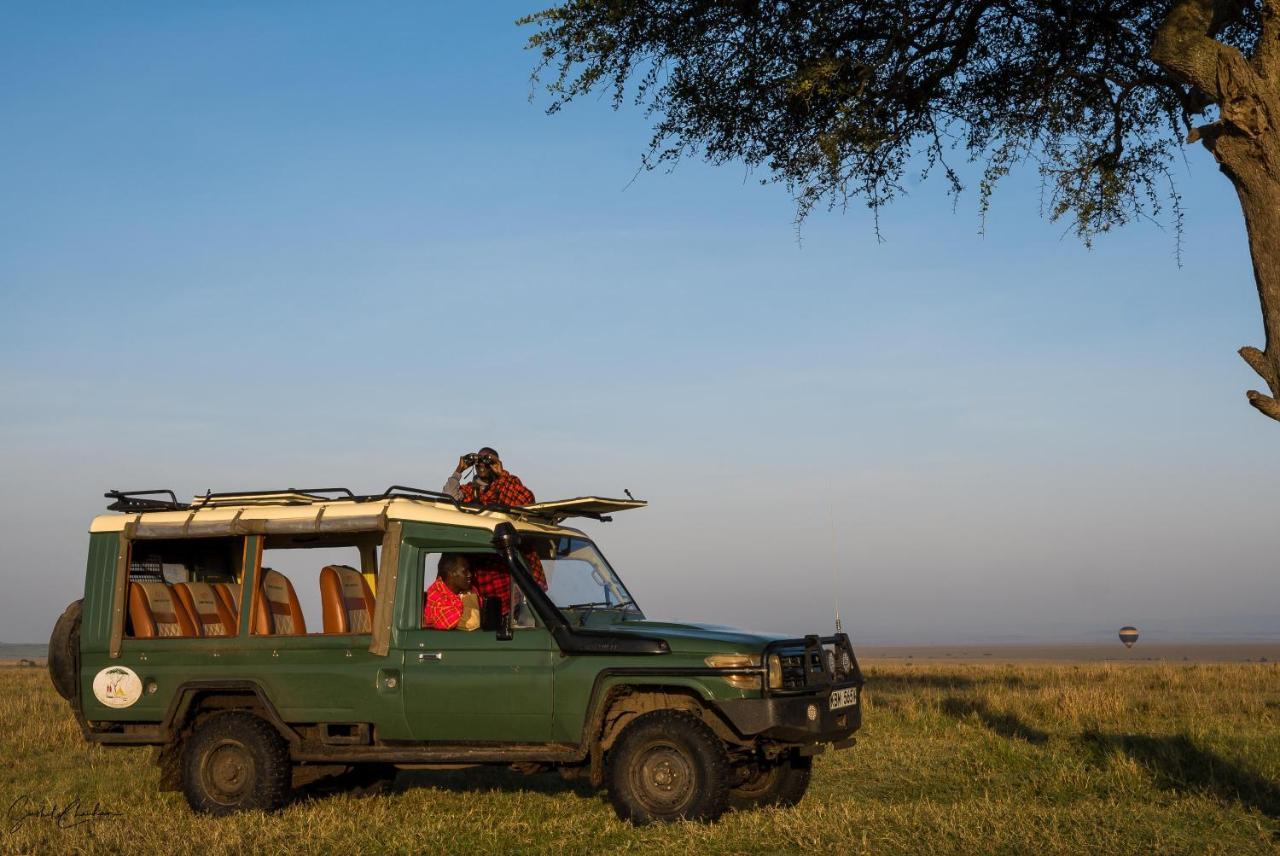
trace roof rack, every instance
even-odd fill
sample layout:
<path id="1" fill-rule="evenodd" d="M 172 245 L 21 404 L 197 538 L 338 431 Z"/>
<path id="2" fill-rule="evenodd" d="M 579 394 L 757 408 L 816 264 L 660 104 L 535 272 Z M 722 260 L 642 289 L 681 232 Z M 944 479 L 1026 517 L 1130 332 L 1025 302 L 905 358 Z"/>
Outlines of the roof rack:
<path id="1" fill-rule="evenodd" d="M 108 506 L 108 510 L 115 511 L 132 512 L 170 510 L 168 511 L 189 509 L 190 505 L 179 502 L 172 490 L 165 490 L 126 491 L 110 490 L 105 493 L 103 497 L 115 500 Z M 156 495 L 168 495 L 169 501 L 147 498 Z"/>
<path id="2" fill-rule="evenodd" d="M 303 489 L 291 488 L 271 490 L 218 492 L 209 491 L 193 499 L 192 507 L 202 508 L 226 505 L 265 504 L 300 505 L 346 499 L 357 499 L 353 492 L 343 486 L 333 488 L 313 488 Z M 338 494 L 338 496 L 326 496 L 326 494 Z"/>
<path id="3" fill-rule="evenodd" d="M 447 493 L 401 485 L 392 485 L 379 494 L 358 495 L 344 487 L 215 492 L 209 491 L 193 498 L 192 503 L 180 503 L 172 490 L 125 491 L 108 491 L 103 496 L 115 500 L 107 510 L 126 512 L 173 511 L 213 508 L 232 505 L 306 505 L 332 501 L 373 502 L 397 497 L 447 503 L 460 512 L 474 514 L 493 512 L 538 518 L 556 522 L 562 517 L 556 510 L 482 503 L 458 499 Z M 575 515 L 608 522 L 609 516 L 590 512 L 579 512 Z M 149 498 L 157 495 L 167 495 L 168 500 Z"/>
<path id="4" fill-rule="evenodd" d="M 495 511 L 503 513 L 523 513 L 523 507 L 497 504 L 486 504 L 473 501 L 461 500 L 447 493 L 394 484 L 380 494 L 357 498 L 357 501 L 366 501 L 400 497 L 414 499 L 423 499 L 450 503 L 460 512 L 477 514 L 487 511 Z"/>

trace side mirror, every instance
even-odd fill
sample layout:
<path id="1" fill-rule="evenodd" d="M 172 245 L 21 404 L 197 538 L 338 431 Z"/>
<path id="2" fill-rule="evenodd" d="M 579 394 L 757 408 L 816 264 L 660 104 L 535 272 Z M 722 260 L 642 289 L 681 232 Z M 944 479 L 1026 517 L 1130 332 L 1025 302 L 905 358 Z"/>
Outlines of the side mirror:
<path id="1" fill-rule="evenodd" d="M 498 623 L 498 628 L 496 634 L 497 641 L 511 641 L 514 637 L 512 617 L 510 613 L 504 613 L 501 617 Z"/>
<path id="2" fill-rule="evenodd" d="M 499 599 L 495 597 L 484 597 L 481 604 L 481 619 L 480 630 L 493 632 L 499 629 L 501 622 L 501 604 Z"/>
<path id="3" fill-rule="evenodd" d="M 502 613 L 501 599 L 495 597 L 485 597 L 481 607 L 481 630 L 495 632 L 497 641 L 509 641 L 514 638 L 512 615 Z"/>

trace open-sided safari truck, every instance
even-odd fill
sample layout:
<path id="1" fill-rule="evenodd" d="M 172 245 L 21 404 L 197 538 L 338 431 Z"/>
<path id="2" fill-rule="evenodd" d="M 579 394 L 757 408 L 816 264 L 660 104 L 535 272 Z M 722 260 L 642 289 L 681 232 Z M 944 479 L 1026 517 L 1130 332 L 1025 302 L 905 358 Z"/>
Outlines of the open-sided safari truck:
<path id="1" fill-rule="evenodd" d="M 588 536 L 562 523 L 573 516 L 597 518 L 644 502 L 588 498 L 512 508 L 471 505 L 434 492 L 394 486 L 379 495 L 357 496 L 343 489 L 208 495 L 181 504 L 170 492 L 110 493 L 112 512 L 92 521 L 84 595 L 58 621 L 49 647 L 52 681 L 71 707 L 87 740 L 110 745 L 155 745 L 163 788 L 183 790 L 192 808 L 215 814 L 281 805 L 293 785 L 328 773 L 392 772 L 396 766 L 496 764 L 582 776 L 607 787 L 619 816 L 637 822 L 716 818 L 728 807 L 794 804 L 808 787 L 812 757 L 830 746 L 847 747 L 860 724 L 862 675 L 846 635 L 779 639 L 714 627 L 649 621 Z M 511 576 L 511 608 L 487 602 L 480 631 L 466 632 L 423 627 L 424 593 L 442 553 L 467 553 Z M 319 587 L 323 626 L 308 626 L 296 592 Z M 534 555 L 548 583 L 545 592 L 533 579 Z M 288 576 L 273 567 L 302 567 Z"/>

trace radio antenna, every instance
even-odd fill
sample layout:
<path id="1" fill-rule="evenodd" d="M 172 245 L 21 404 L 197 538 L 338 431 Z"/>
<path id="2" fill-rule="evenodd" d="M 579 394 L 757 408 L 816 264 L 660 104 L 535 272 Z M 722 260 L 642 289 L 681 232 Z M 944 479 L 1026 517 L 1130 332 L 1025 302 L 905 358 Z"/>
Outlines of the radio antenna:
<path id="1" fill-rule="evenodd" d="M 833 588 L 833 600 L 835 615 L 835 630 L 837 634 L 843 632 L 838 599 L 839 586 L 837 572 L 837 556 L 833 504 L 830 478 L 826 481 L 827 491 L 831 555 L 831 568 Z"/>

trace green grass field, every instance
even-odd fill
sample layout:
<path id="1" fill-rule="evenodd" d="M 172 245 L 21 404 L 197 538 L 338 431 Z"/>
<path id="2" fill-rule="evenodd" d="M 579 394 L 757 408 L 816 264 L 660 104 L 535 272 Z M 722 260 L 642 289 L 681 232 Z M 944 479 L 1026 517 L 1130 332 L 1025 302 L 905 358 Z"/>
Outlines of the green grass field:
<path id="1" fill-rule="evenodd" d="M 718 824 L 636 829 L 617 821 L 603 794 L 550 773 L 526 777 L 506 770 L 401 771 L 391 791 L 372 795 L 304 795 L 278 814 L 212 819 L 192 815 L 179 793 L 158 793 L 149 749 L 106 749 L 84 743 L 64 702 L 54 694 L 43 669 L 0 669 L 0 800 L 7 812 L 0 838 L 3 853 L 93 852 L 170 853 L 656 853 L 1106 853 L 1275 853 L 1280 851 L 1280 667 L 1275 664 L 1144 666 L 982 664 L 870 666 L 864 728 L 854 749 L 818 757 L 810 795 L 794 809 L 729 814 Z M 65 829 L 52 817 L 17 817 L 33 806 L 62 807 L 78 798 L 82 813 L 97 805 L 114 815 Z"/>

